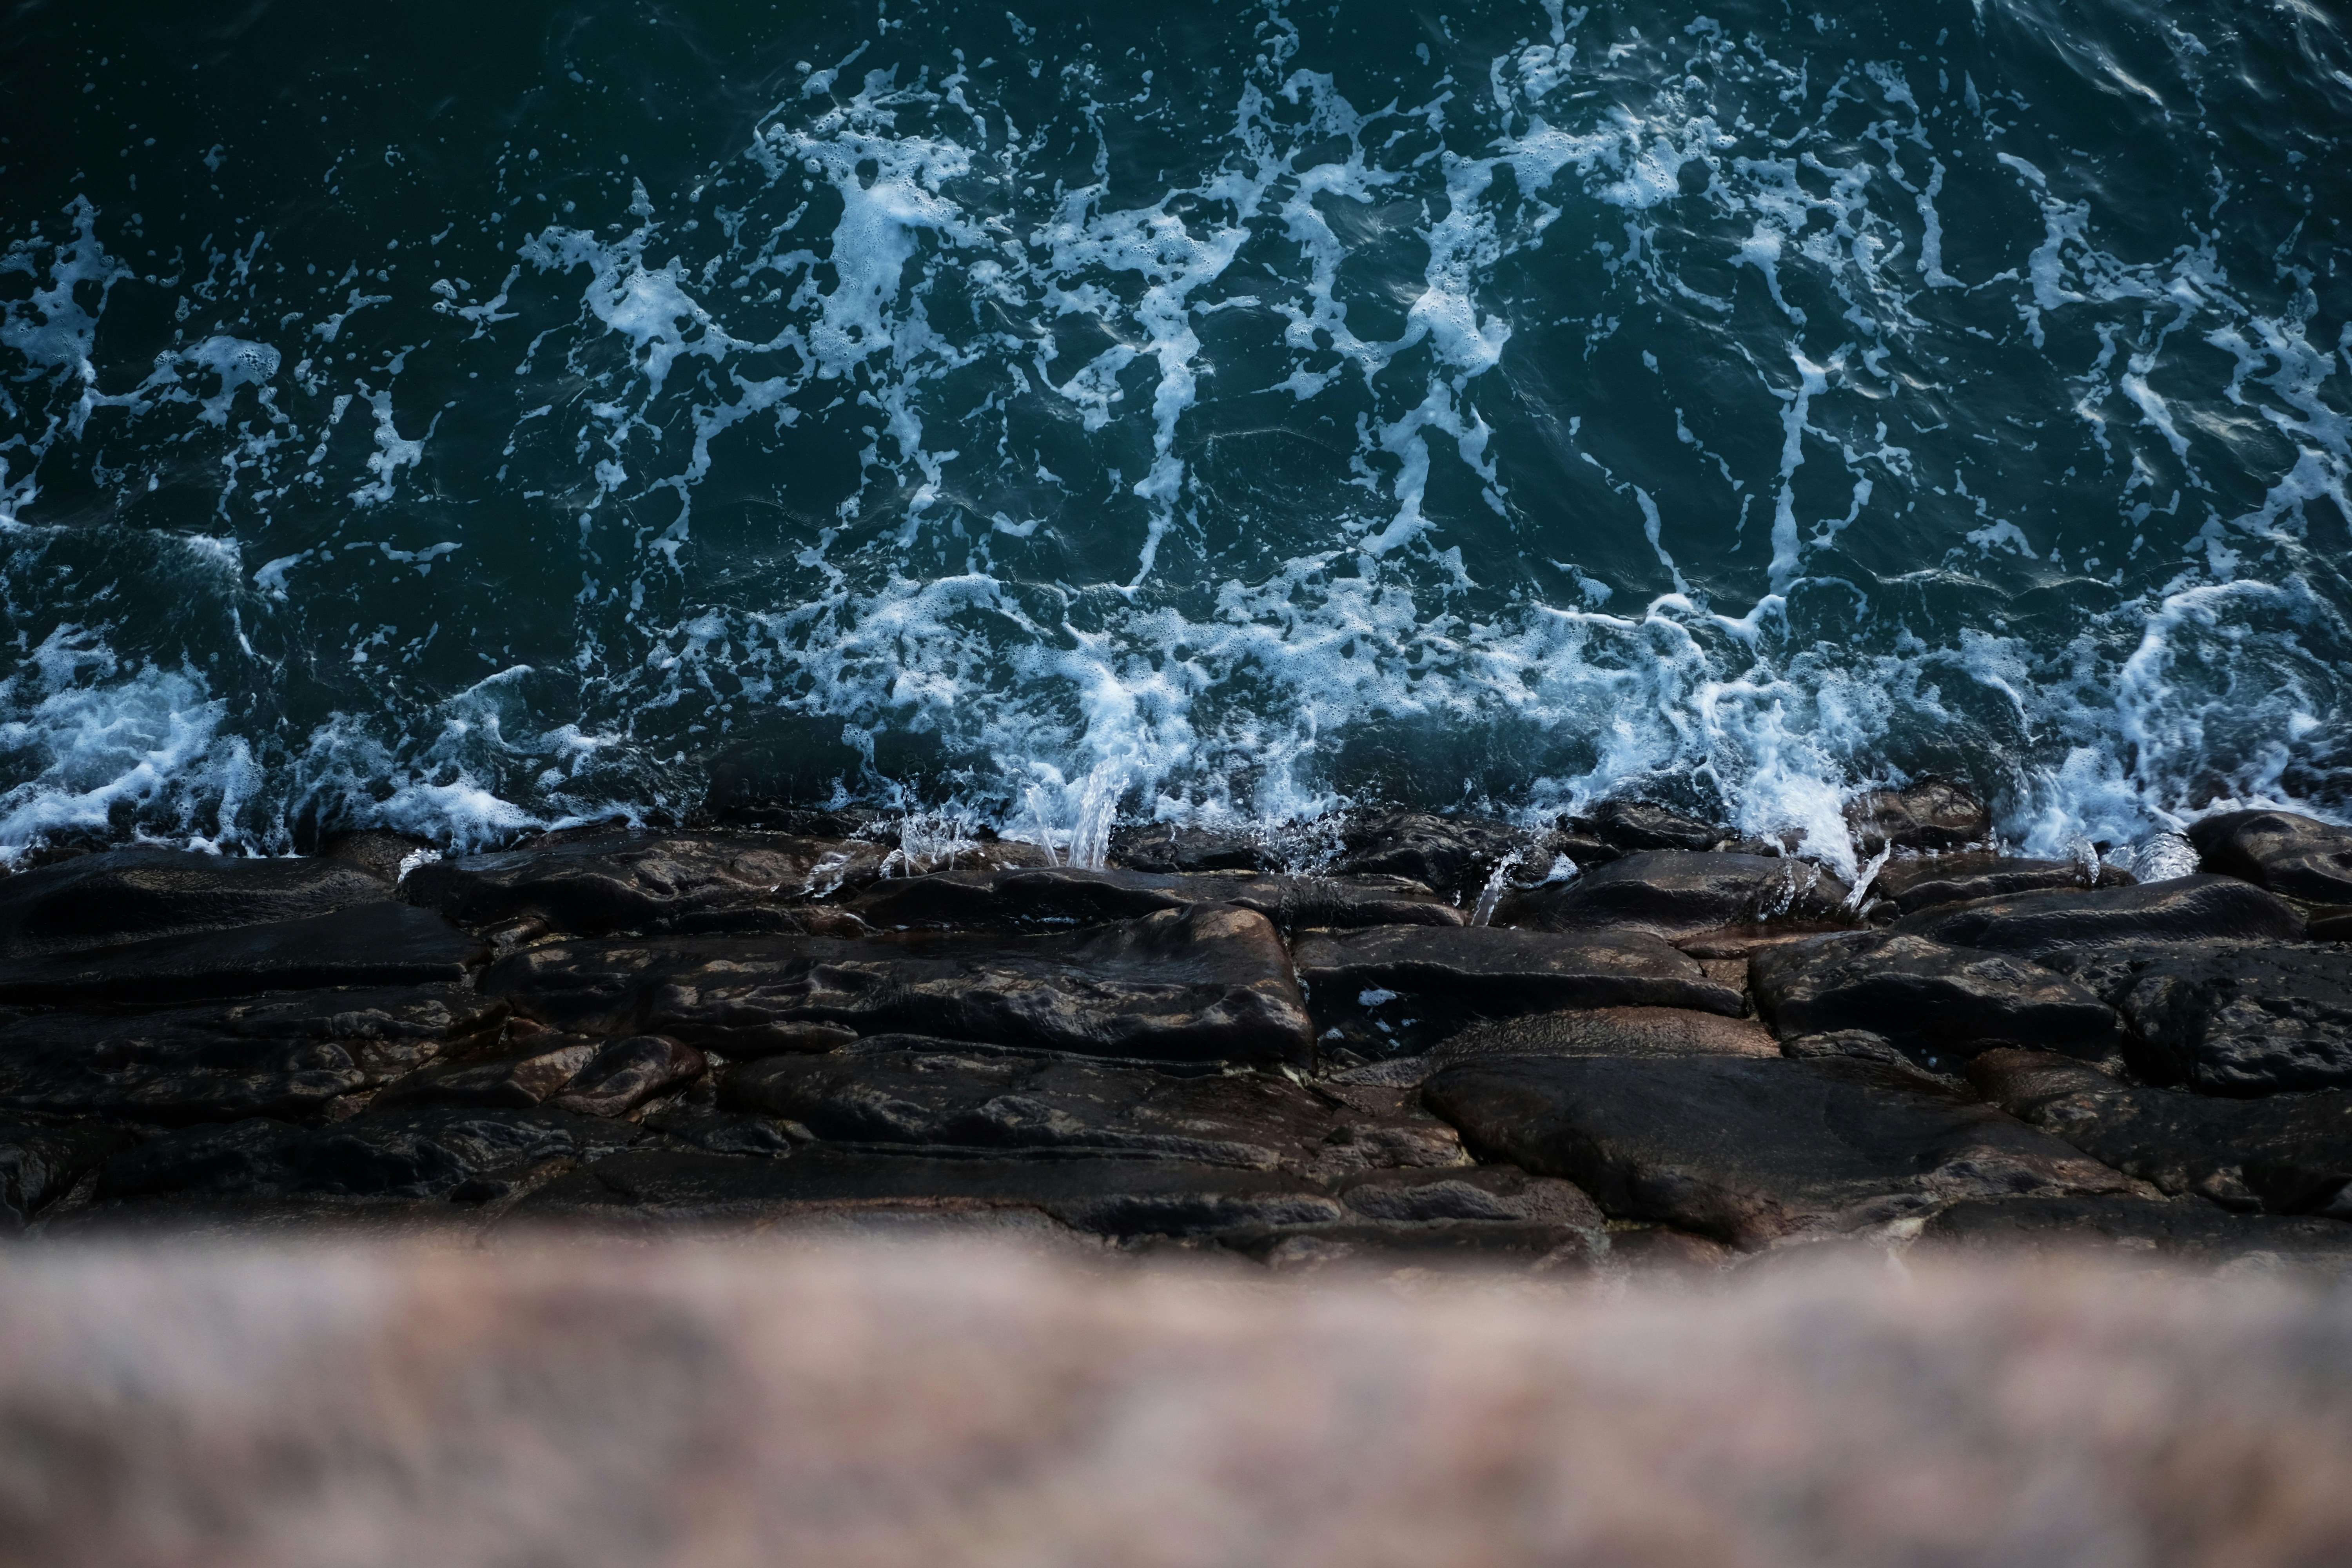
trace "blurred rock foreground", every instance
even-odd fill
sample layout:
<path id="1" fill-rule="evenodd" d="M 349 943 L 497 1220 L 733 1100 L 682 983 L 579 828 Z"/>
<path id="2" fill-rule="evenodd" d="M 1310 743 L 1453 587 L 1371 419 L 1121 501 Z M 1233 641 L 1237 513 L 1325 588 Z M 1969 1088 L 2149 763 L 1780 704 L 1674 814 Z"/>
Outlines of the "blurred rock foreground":
<path id="1" fill-rule="evenodd" d="M 406 1568 L 410 1565 L 853 1563 L 880 1568 L 1051 1563 L 1196 1566 L 1603 1563 L 1635 1568 L 2323 1567 L 2352 1558 L 2352 1302 L 2302 1278 L 2257 1271 L 2221 1279 L 2000 1258 L 1895 1268 L 1851 1257 L 1687 1289 L 1531 1283 L 1491 1274 L 1273 1280 L 1246 1265 L 1092 1266 L 1028 1246 L 926 1239 L 497 1248 L 58 1248 L 18 1256 L 0 1283 L 0 1563 L 57 1568 Z"/>

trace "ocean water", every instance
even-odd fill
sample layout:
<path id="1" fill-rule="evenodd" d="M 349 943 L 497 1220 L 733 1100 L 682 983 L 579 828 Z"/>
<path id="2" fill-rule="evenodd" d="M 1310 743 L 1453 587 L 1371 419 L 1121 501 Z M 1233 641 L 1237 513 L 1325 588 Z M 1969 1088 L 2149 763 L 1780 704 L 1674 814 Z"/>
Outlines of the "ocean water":
<path id="1" fill-rule="evenodd" d="M 604 3 L 352 6 L 27 3 L 0 24 L 0 858 L 54 843 L 146 839 L 283 854 L 339 826 L 390 826 L 464 848 L 615 812 L 658 823 L 774 802 L 863 803 L 991 826 L 1095 860 L 1116 817 L 1288 822 L 1388 801 L 1534 818 L 1614 795 L 1661 799 L 1849 861 L 1837 811 L 1853 789 L 1937 773 L 1974 781 L 2022 848 L 2136 842 L 2220 803 L 2352 813 L 2352 54 L 2338 11 L 2300 1 L 1932 0 L 1899 6 L 1304 4 Z"/>

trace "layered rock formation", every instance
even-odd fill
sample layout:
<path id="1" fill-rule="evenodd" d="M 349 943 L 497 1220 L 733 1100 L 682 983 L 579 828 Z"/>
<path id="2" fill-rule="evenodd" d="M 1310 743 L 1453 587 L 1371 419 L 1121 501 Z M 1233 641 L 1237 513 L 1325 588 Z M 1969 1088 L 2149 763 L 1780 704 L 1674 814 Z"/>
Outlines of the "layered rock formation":
<path id="1" fill-rule="evenodd" d="M 990 840 L 927 850 L 818 832 L 572 830 L 499 853 L 441 861 L 378 837 L 310 860 L 255 861 L 143 847 L 73 858 L 0 882 L 0 1224 L 60 1237 L 144 1226 L 240 1229 L 309 1223 L 472 1233 L 540 1226 L 637 1231 L 920 1215 L 1031 1224 L 1121 1250 L 1213 1249 L 1283 1265 L 1356 1256 L 1464 1256 L 1575 1269 L 1643 1258 L 1728 1260 L 1843 1237 L 1901 1245 L 2182 1237 L 2181 1256 L 2231 1257 L 2290 1233 L 2300 1262 L 2352 1261 L 2352 950 L 2331 939 L 2352 834 L 2284 813 L 2241 813 L 2196 826 L 2201 871 L 2138 884 L 2103 867 L 2007 858 L 1985 844 L 1981 806 L 1935 782 L 1856 803 L 1860 890 L 1811 862 L 1652 806 L 1622 804 L 1542 831 L 1402 812 L 1362 818 L 1319 837 L 1320 871 L 1292 844 L 1193 829 L 1129 829 L 1118 841 L 1136 864 L 1072 869 L 1036 847 Z"/>

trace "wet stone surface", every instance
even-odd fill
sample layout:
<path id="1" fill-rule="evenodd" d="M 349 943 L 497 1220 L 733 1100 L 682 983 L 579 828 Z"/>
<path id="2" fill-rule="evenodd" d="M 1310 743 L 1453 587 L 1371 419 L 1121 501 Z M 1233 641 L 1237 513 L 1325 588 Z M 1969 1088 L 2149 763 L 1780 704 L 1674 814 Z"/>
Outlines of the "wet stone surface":
<path id="1" fill-rule="evenodd" d="M 2151 1082 L 2188 1085 L 2204 1093 L 2245 1096 L 2352 1086 L 2352 962 L 2339 945 L 2203 942 L 2119 947 L 2055 954 L 2045 962 L 2115 1002 L 2134 1036 L 2133 1066 Z"/>
<path id="2" fill-rule="evenodd" d="M 1995 1042 L 2027 1043 L 2095 1059 L 2117 1049 L 2122 1033 L 2116 1009 L 2089 989 L 2024 959 L 1895 933 L 1833 937 L 1770 950 L 1751 962 L 1751 979 L 1759 1009 L 1783 1038 L 1862 1028 L 1918 1053 L 1965 1057 Z"/>
<path id="3" fill-rule="evenodd" d="M 1573 880 L 1514 893 L 1505 898 L 1494 916 L 1495 923 L 1560 931 L 1612 929 L 1644 931 L 1670 940 L 1745 923 L 1822 921 L 1840 917 L 1850 889 L 1835 876 L 1804 861 L 1747 854 L 1654 850 L 1630 854 L 1588 871 Z"/>
<path id="4" fill-rule="evenodd" d="M 1576 1183 L 1614 1217 L 1661 1221 L 1750 1250 L 1795 1235 L 1846 1232 L 1927 1213 L 1963 1197 L 2130 1191 L 2136 1184 L 2078 1150 L 1992 1109 L 1927 1089 L 1912 1078 L 1863 1062 L 1691 1056 L 1676 1058 L 1528 1058 L 1454 1065 L 1423 1087 L 1429 1107 L 1459 1128 L 1473 1152 Z"/>
<path id="5" fill-rule="evenodd" d="M 1970 805 L 1937 784 L 1862 803 L 1856 819 L 1891 850 L 1863 900 L 1821 868 L 1654 805 L 1613 805 L 1546 828 L 1401 812 L 1361 816 L 1285 850 L 1330 875 L 1269 872 L 1267 840 L 1162 825 L 1117 835 L 1119 868 L 1069 868 L 1031 845 L 916 837 L 869 819 L 788 813 L 778 832 L 562 831 L 506 853 L 431 863 L 394 835 L 346 835 L 313 861 L 239 861 L 158 850 L 85 856 L 0 880 L 0 1232 L 14 1236 L 359 1234 L 488 1237 L 553 1227 L 622 1233 L 942 1223 L 1131 1254 L 1213 1253 L 1283 1270 L 1448 1266 L 1705 1275 L 1790 1244 L 2105 1248 L 2181 1268 L 2343 1268 L 2352 1226 L 2352 994 L 2314 891 L 2336 830 L 2248 813 L 2201 840 L 2207 872 L 2137 888 L 1975 850 Z"/>

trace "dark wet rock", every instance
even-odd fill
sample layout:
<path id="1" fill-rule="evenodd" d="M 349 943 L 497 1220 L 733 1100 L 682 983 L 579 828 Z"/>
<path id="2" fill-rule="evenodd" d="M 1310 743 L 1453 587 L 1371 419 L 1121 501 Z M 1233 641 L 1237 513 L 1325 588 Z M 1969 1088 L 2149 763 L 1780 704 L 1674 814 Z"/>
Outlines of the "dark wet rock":
<path id="1" fill-rule="evenodd" d="M 523 1110 L 535 1107 L 559 1095 L 606 1042 L 541 1030 L 522 1040 L 488 1053 L 435 1063 L 384 1087 L 371 1103 L 373 1109 L 416 1105 L 464 1106 Z"/>
<path id="2" fill-rule="evenodd" d="M 1041 870 L 944 873 L 881 883 L 847 907 L 861 919 L 879 930 L 1024 931 L 1102 923 L 1203 905 L 1228 904 L 1262 914 L 1282 928 L 1389 924 L 1461 925 L 1464 916 L 1421 884 L 1394 879 L 1345 880 L 1241 874 L 1172 874 L 1061 868 Z"/>
<path id="3" fill-rule="evenodd" d="M 1370 990 L 1454 998 L 1491 1015 L 1567 1007 L 1679 1007 L 1735 1016 L 1745 1008 L 1740 992 L 1707 978 L 1698 963 L 1668 944 L 1640 932 L 1561 934 L 1496 928 L 1370 927 L 1349 931 L 1308 931 L 1298 936 L 1294 951 L 1297 973 L 1320 1001 L 1325 991 L 1342 997 Z"/>
<path id="4" fill-rule="evenodd" d="M 27 960 L 0 968 L 0 1003 L 18 1005 L 118 1005 L 126 1001 L 158 1005 L 278 990 L 444 983 L 457 980 L 486 953 L 482 943 L 427 910 L 390 902 L 356 905 L 312 917 L 160 938 Z"/>
<path id="5" fill-rule="evenodd" d="M 1661 1221 L 1751 1249 L 1794 1235 L 1838 1233 L 1921 1214 L 1958 1199 L 2037 1192 L 2067 1193 L 2128 1191 L 2133 1184 L 2073 1148 L 1990 1109 L 1924 1089 L 1916 1080 L 1861 1062 L 1692 1056 L 1674 1058 L 1549 1058 L 1455 1065 L 1430 1080 L 1423 1093 L 1432 1109 L 1459 1128 L 1473 1152 L 1576 1183 L 1613 1216 Z"/>
<path id="6" fill-rule="evenodd" d="M 2203 1093 L 2244 1096 L 2352 1086 L 2352 963 L 2334 945 L 2206 942 L 2101 949 L 2052 955 L 2050 966 L 2075 975 L 2116 1004 L 2137 1039 L 2129 1058 L 2135 1071 L 2156 1083 L 2185 1083 Z"/>
<path id="7" fill-rule="evenodd" d="M 2326 907 L 2311 910 L 2306 935 L 2315 942 L 2352 942 L 2352 908 Z"/>
<path id="8" fill-rule="evenodd" d="M 1714 1055 L 1772 1058 L 1783 1053 L 1769 1031 L 1758 1021 L 1682 1008 L 1631 1006 L 1545 1012 L 1474 1024 L 1453 1033 L 1417 1055 L 1371 1063 L 1338 1073 L 1326 1081 L 1336 1089 L 1379 1085 L 1415 1087 L 1453 1063 L 1520 1057 L 1666 1057 Z"/>
<path id="9" fill-rule="evenodd" d="M 604 1043 L 582 1067 L 552 1103 L 560 1110 L 608 1117 L 623 1115 L 656 1098 L 672 1092 L 701 1078 L 707 1069 L 705 1055 L 688 1044 L 662 1036 L 639 1036 Z"/>
<path id="10" fill-rule="evenodd" d="M 2115 943 L 2209 940 L 2298 940 L 2305 933 L 2303 917 L 2278 897 L 2234 878 L 2199 875 L 2137 886 L 2027 893 L 1934 907 L 1903 917 L 1893 930 L 1942 943 L 2041 957 L 2069 948 Z"/>
<path id="11" fill-rule="evenodd" d="M 2073 1258 L 2090 1254 L 2112 1260 L 2135 1258 L 2209 1268 L 2264 1263 L 2321 1266 L 2332 1273 L 2352 1271 L 2352 1226 L 2332 1219 L 2234 1214 L 2199 1199 L 2160 1201 L 2118 1196 L 2026 1197 L 1958 1203 L 1932 1216 L 1919 1235 L 1921 1247 L 2057 1252 Z"/>
<path id="12" fill-rule="evenodd" d="M 116 1016 L 37 1014 L 0 1026 L 0 1105 L 56 1114 L 98 1115 L 164 1124 L 264 1116 L 298 1120 L 320 1112 L 340 1098 L 399 1078 L 449 1050 L 498 1036 L 507 1004 L 450 985 L 358 990 L 321 990 L 223 1005 Z"/>
<path id="13" fill-rule="evenodd" d="M 1792 1059 L 1843 1058 L 1866 1062 L 1917 1079 L 1941 1090 L 1966 1094 L 1969 1089 L 1966 1080 L 1955 1069 L 1961 1064 L 1958 1058 L 1925 1050 L 1906 1051 L 1883 1036 L 1866 1030 L 1846 1029 L 1795 1037 L 1780 1044 L 1779 1054 Z"/>
<path id="14" fill-rule="evenodd" d="M 2263 1207 L 2275 1213 L 2317 1213 L 2352 1219 L 2352 1094 L 2337 1091 L 2250 1101 L 2221 1100 L 2174 1090 L 2126 1085 L 2067 1058 L 2021 1049 L 1989 1052 L 1970 1063 L 1968 1076 L 1986 1100 L 2170 1194 L 2193 1194 L 2235 1208 Z"/>
<path id="15" fill-rule="evenodd" d="M 1704 851 L 1713 849 L 1731 836 L 1724 829 L 1648 802 L 1610 801 L 1601 804 L 1587 820 L 1571 825 L 1572 828 L 1588 826 L 1591 836 L 1622 854 L 1653 850 Z"/>
<path id="16" fill-rule="evenodd" d="M 1868 887 L 1872 895 L 1891 901 L 1900 913 L 1908 914 L 1936 906 L 2037 891 L 2081 889 L 2085 886 L 2084 868 L 2076 863 L 2011 858 L 1990 854 L 1954 854 L 1891 861 L 1878 872 Z M 2131 886 L 2134 881 L 2127 873 L 2102 868 L 2101 886 Z"/>
<path id="17" fill-rule="evenodd" d="M 890 1215 L 969 1216 L 992 1211 L 1033 1210 L 1076 1230 L 1113 1237 L 1207 1234 L 1276 1226 L 1330 1224 L 1348 1216 L 1341 1202 L 1306 1179 L 1284 1173 L 1155 1159 L 1070 1158 L 945 1159 L 815 1147 L 779 1159 L 759 1160 L 697 1153 L 626 1152 L 604 1158 L 539 1190 L 509 1213 L 509 1224 L 583 1223 L 627 1228 Z"/>
<path id="18" fill-rule="evenodd" d="M 2104 1058 L 2120 1044 L 2120 1025 L 2115 1009 L 2090 990 L 2023 958 L 1941 944 L 1912 935 L 1872 933 L 1841 936 L 1773 950 L 1751 961 L 1751 981 L 1759 1011 L 1783 1038 L 1845 1030 L 1871 1030 L 1917 1054 L 1965 1058 L 1994 1042 L 2025 1043 L 2088 1058 Z"/>
<path id="19" fill-rule="evenodd" d="M 1477 1025 L 1438 1044 L 1429 1054 L 1433 1058 L 1448 1063 L 1509 1057 L 1543 1056 L 1680 1057 L 1688 1055 L 1774 1057 L 1780 1054 L 1777 1044 L 1759 1023 L 1714 1011 L 1655 1005 L 1638 1005 L 1539 1013 Z"/>
<path id="20" fill-rule="evenodd" d="M 1673 939 L 1675 946 L 1706 964 L 1721 961 L 1739 960 L 1743 985 L 1747 961 L 1769 950 L 1856 930 L 1851 922 L 1841 921 L 1727 926 Z"/>
<path id="21" fill-rule="evenodd" d="M 681 1148 L 714 1153 L 779 1159 L 815 1141 L 813 1133 L 802 1125 L 781 1119 L 721 1110 L 719 1106 L 715 1070 L 693 1082 L 673 1097 L 650 1105 L 641 1120 L 642 1125 Z"/>
<path id="22" fill-rule="evenodd" d="M 1646 931 L 1672 940 L 1738 925 L 1839 921 L 1849 889 L 1838 878 L 1809 863 L 1782 858 L 1725 853 L 1649 851 L 1629 855 L 1564 883 L 1550 883 L 1507 895 L 1494 915 L 1495 925 L 1564 931 L 1620 927 Z"/>
<path id="23" fill-rule="evenodd" d="M 735 1058 L 811 1049 L 811 1033 L 926 1033 L 959 1039 L 1126 1058 L 1303 1063 L 1312 1048 L 1307 1016 L 1280 937 L 1263 916 L 1234 907 L 1200 905 L 1076 932 L 1037 936 L 905 935 L 846 941 L 825 938 L 698 938 L 555 944 L 527 950 L 493 965 L 480 982 L 487 994 L 509 995 L 524 1014 L 553 1026 L 604 1035 L 664 1034 Z"/>
<path id="24" fill-rule="evenodd" d="M 1109 858 L 1115 868 L 1160 874 L 1243 871 L 1256 871 L 1265 865 L 1263 847 L 1256 837 L 1243 829 L 1200 827 L 1157 823 L 1115 828 L 1109 843 Z"/>
<path id="25" fill-rule="evenodd" d="M 262 1119 L 184 1129 L 116 1156 L 100 1173 L 98 1196 L 110 1200 L 166 1194 L 344 1194 L 414 1197 L 441 1196 L 469 1179 L 559 1158 L 579 1158 L 625 1146 L 642 1134 L 632 1126 L 548 1110 L 509 1110 L 432 1108 L 371 1111 L 341 1125 L 302 1129 Z"/>
<path id="26" fill-rule="evenodd" d="M 1342 854 L 1332 869 L 1342 878 L 1391 876 L 1415 881 L 1447 893 L 1476 893 L 1498 862 L 1527 845 L 1528 836 L 1501 822 L 1400 810 L 1382 813 L 1350 823 L 1342 838 Z"/>
<path id="27" fill-rule="evenodd" d="M 1872 857 L 1889 846 L 1916 850 L 1948 850 L 1990 839 L 1991 820 L 1986 805 L 1966 788 L 1943 779 L 1929 778 L 1900 790 L 1881 790 L 1864 794 L 1848 804 L 1845 816 L 1858 852 Z"/>
<path id="28" fill-rule="evenodd" d="M 472 928 L 485 928 L 520 920 L 539 920 L 548 931 L 589 936 L 632 930 L 802 930 L 802 921 L 791 906 L 862 887 L 881 875 L 891 850 L 875 842 L 742 835 L 604 833 L 541 847 L 436 862 L 415 868 L 401 886 L 405 897 Z"/>
<path id="29" fill-rule="evenodd" d="M 136 848 L 93 854 L 0 880 L 0 959 L 22 960 L 122 945 L 148 939 L 289 921 L 360 904 L 389 902 L 394 896 L 389 882 L 361 867 L 322 858 L 252 859 L 169 849 Z"/>
<path id="30" fill-rule="evenodd" d="M 2187 837 L 2200 855 L 2203 869 L 2254 881 L 2276 893 L 2308 903 L 2330 906 L 2352 905 L 2352 831 L 2284 811 L 2256 810 L 2222 814 L 2190 826 Z"/>
<path id="31" fill-rule="evenodd" d="M 57 1126 L 0 1125 L 0 1235 L 17 1233 L 40 1212 L 68 1194 L 84 1175 L 136 1141 L 130 1132 L 119 1127 L 89 1122 Z"/>
<path id="32" fill-rule="evenodd" d="M 742 1064 L 727 1073 L 719 1094 L 721 1107 L 794 1121 L 826 1141 L 1004 1150 L 1046 1150 L 1139 1155 L 1255 1169 L 1285 1169 L 1326 1178 L 1354 1170 L 1466 1164 L 1454 1131 L 1423 1113 L 1369 1121 L 1282 1077 L 1265 1074 L 1169 1075 L 1070 1058 L 902 1049 L 847 1051 L 823 1057 L 777 1057 Z"/>

